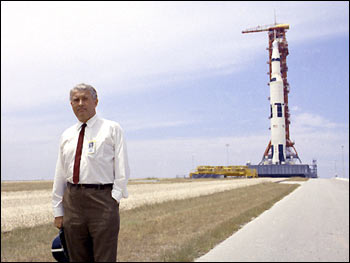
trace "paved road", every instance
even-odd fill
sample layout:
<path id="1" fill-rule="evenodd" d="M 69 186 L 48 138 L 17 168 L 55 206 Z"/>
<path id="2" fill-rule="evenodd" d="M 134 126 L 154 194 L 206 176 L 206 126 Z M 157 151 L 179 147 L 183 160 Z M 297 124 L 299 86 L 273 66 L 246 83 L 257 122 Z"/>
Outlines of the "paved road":
<path id="1" fill-rule="evenodd" d="M 244 226 L 244 227 L 203 256 L 195 260 L 200 262 L 237 261 L 243 262 L 250 261 L 269 261 L 273 262 L 280 261 L 342 261 L 349 262 L 349 181 L 333 179 L 309 179 L 294 191 L 258 217 Z"/>

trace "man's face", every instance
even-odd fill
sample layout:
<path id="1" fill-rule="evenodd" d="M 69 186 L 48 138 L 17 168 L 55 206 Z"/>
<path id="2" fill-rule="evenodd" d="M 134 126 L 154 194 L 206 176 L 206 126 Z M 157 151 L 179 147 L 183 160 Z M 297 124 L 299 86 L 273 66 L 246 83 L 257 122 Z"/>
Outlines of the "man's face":
<path id="1" fill-rule="evenodd" d="M 95 109 L 97 105 L 98 101 L 97 98 L 95 101 L 92 97 L 91 93 L 88 91 L 84 91 L 75 90 L 72 94 L 71 105 L 74 112 L 79 121 L 84 122 L 86 122 L 97 113 Z"/>

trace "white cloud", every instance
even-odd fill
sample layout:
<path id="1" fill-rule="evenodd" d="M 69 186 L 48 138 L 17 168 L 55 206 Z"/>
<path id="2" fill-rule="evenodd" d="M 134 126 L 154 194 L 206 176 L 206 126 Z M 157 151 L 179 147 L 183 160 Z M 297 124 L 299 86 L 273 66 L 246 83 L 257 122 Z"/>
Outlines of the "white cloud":
<path id="1" fill-rule="evenodd" d="M 248 160 L 253 164 L 258 164 L 261 160 L 264 151 L 269 141 L 269 135 L 268 133 L 258 135 L 246 136 L 191 138 L 178 138 L 159 140 L 136 140 L 128 142 L 128 147 L 131 171 L 134 178 L 147 177 L 174 177 L 177 175 L 188 175 L 190 171 L 199 165 L 227 165 L 227 152 L 226 144 L 230 145 L 228 149 L 230 165 L 245 165 Z M 319 130 L 308 133 L 293 133 L 292 138 L 295 142 L 295 147 L 301 159 L 304 164 L 311 164 L 313 159 L 318 160 L 318 173 L 319 177 L 329 177 L 333 176 L 334 160 L 338 160 L 339 165 L 341 158 L 340 146 L 345 145 L 344 157 L 346 161 L 349 155 L 348 149 L 349 145 L 348 133 L 341 131 L 337 133 Z M 344 168 L 349 171 L 347 162 Z"/>
<path id="2" fill-rule="evenodd" d="M 6 98 L 4 101 L 6 108 L 28 107 L 44 102 L 66 98 L 66 92 L 75 84 L 83 81 L 100 86 L 112 93 L 123 92 L 133 89 L 148 88 L 154 80 L 174 81 L 174 78 L 193 77 L 200 77 L 202 72 L 209 74 L 231 73 L 250 65 L 255 56 L 262 56 L 261 50 L 266 46 L 266 33 L 242 35 L 240 31 L 251 26 L 273 23 L 273 11 L 275 7 L 278 19 L 291 24 L 291 29 L 288 35 L 289 40 L 297 42 L 325 35 L 331 35 L 348 30 L 348 24 L 343 21 L 347 5 L 330 2 L 305 3 L 285 2 L 133 2 L 5 2 L 1 7 L 2 93 Z"/>
<path id="3" fill-rule="evenodd" d="M 126 121 L 125 124 L 125 130 L 126 128 L 128 132 L 133 131 L 145 130 L 150 129 L 160 128 L 179 127 L 191 124 L 194 122 L 184 121 L 173 121 L 157 122 L 133 121 Z"/>
<path id="4" fill-rule="evenodd" d="M 341 151 L 341 145 L 345 146 L 344 158 L 347 160 L 349 155 L 349 128 L 348 124 L 338 123 L 333 122 L 317 114 L 298 111 L 298 113 L 292 115 L 292 123 L 290 127 L 291 138 L 295 143 L 295 147 L 303 163 L 311 163 L 311 159 L 317 159 L 318 165 L 319 176 L 324 177 L 329 177 L 334 176 L 334 161 L 338 160 L 338 165 L 343 157 Z M 349 165 L 347 161 L 345 164 L 345 173 L 348 178 Z"/>
<path id="5" fill-rule="evenodd" d="M 343 126 L 342 124 L 338 124 L 326 119 L 320 115 L 309 113 L 303 112 L 305 113 L 296 114 L 292 116 L 293 129 L 294 131 L 300 133 L 305 133 L 314 130 L 323 129 L 321 130 L 328 129 L 332 129 L 339 128 Z"/>
<path id="6" fill-rule="evenodd" d="M 268 131 L 259 131 L 255 135 L 247 136 L 217 137 L 181 138 L 146 140 L 134 140 L 128 142 L 129 153 L 133 176 L 138 177 L 173 177 L 177 175 L 186 175 L 198 165 L 227 165 L 227 159 L 226 144 L 230 145 L 228 149 L 229 155 L 229 163 L 233 165 L 245 165 L 248 160 L 253 164 L 259 163 L 270 138 Z M 310 113 L 301 113 L 294 116 L 296 117 L 291 128 L 291 138 L 295 143 L 295 147 L 301 159 L 304 164 L 311 164 L 313 159 L 318 160 L 318 175 L 321 177 L 329 177 L 334 175 L 334 160 L 338 160 L 339 164 L 342 157 L 340 150 L 341 145 L 345 145 L 344 157 L 346 161 L 349 155 L 349 128 L 341 124 L 337 124 L 330 121 L 319 115 Z M 349 171 L 347 162 L 344 170 Z"/>
<path id="7" fill-rule="evenodd" d="M 227 150 L 229 154 L 229 164 L 245 165 L 247 161 L 259 162 L 264 150 L 268 142 L 266 136 L 247 136 L 245 137 L 220 137 L 214 138 L 210 137 L 200 138 L 178 138 L 159 140 L 137 140 L 128 142 L 128 147 L 130 164 L 132 171 L 132 176 L 139 177 L 173 177 L 177 175 L 187 175 L 194 168 L 199 165 L 227 165 Z M 226 148 L 226 144 L 230 145 L 228 149 Z M 255 152 L 260 148 L 261 152 Z"/>

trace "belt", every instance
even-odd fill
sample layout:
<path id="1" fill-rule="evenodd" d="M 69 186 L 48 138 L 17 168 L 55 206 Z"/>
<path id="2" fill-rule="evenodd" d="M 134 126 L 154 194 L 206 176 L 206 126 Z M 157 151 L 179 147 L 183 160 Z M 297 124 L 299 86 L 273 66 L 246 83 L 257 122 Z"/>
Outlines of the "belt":
<path id="1" fill-rule="evenodd" d="M 73 184 L 69 182 L 67 182 L 68 187 L 81 188 L 88 188 L 101 189 L 101 190 L 109 188 L 111 189 L 113 188 L 113 184 Z"/>

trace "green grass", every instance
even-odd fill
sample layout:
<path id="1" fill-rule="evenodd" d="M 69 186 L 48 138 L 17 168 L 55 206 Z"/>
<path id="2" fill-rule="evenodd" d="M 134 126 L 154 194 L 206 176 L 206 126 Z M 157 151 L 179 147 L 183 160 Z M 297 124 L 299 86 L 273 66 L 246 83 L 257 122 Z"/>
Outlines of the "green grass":
<path id="1" fill-rule="evenodd" d="M 53 239 L 58 233 L 58 229 L 54 229 L 53 224 L 48 224 L 29 228 L 19 228 L 9 232 L 1 233 L 1 262 L 55 262 L 51 254 L 51 243 Z"/>
<path id="2" fill-rule="evenodd" d="M 189 199 L 169 201 L 159 204 L 147 205 L 130 210 L 121 211 L 121 227 L 119 235 L 118 252 L 118 261 L 131 261 L 135 262 L 146 261 L 192 261 L 207 252 L 217 244 L 227 238 L 244 225 L 260 214 L 299 186 L 298 184 L 287 184 L 265 183 Z M 1 261 L 29 261 L 54 262 L 50 250 L 52 239 L 57 235 L 58 231 L 52 224 L 48 224 L 26 229 L 17 229 L 1 234 Z"/>

